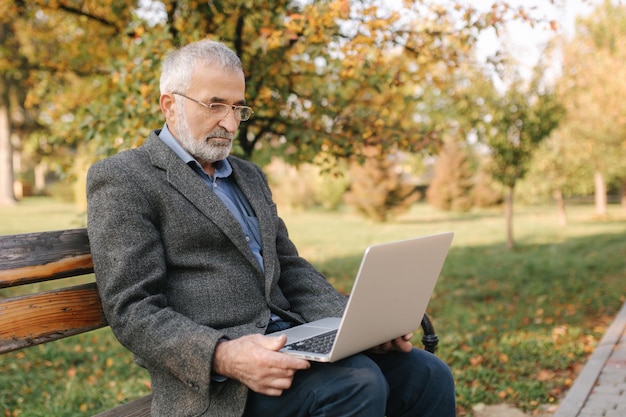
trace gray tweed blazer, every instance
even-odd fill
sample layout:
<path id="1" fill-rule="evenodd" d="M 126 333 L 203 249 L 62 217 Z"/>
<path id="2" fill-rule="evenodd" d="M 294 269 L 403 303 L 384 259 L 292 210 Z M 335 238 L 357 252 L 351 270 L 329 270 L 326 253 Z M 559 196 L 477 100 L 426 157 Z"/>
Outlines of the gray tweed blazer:
<path id="1" fill-rule="evenodd" d="M 234 157 L 229 157 L 235 180 L 248 199 L 259 220 L 265 272 L 261 271 L 235 218 L 194 172 L 159 139 L 155 130 L 141 147 L 124 152 L 96 163 L 90 168 L 87 180 L 88 228 L 97 282 L 107 320 L 120 342 L 134 354 L 138 363 L 150 372 L 153 391 L 152 415 L 156 417 L 197 416 L 242 416 L 248 389 L 237 381 L 216 382 L 211 379 L 212 357 L 219 338 L 235 338 L 252 333 L 264 333 L 272 312 L 297 323 L 342 314 L 346 301 L 308 262 L 299 256 L 276 209 L 266 180 L 260 168 L 253 164 Z"/>

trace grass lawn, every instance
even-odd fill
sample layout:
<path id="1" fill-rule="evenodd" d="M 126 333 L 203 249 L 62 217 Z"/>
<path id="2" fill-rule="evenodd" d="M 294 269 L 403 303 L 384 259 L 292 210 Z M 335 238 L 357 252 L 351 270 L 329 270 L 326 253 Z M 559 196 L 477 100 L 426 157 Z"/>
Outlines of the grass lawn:
<path id="1" fill-rule="evenodd" d="M 618 206 L 610 206 L 610 220 L 597 221 L 590 206 L 568 207 L 569 225 L 560 227 L 553 207 L 516 207 L 514 230 L 517 247 L 513 252 L 505 249 L 504 220 L 501 210 L 485 210 L 462 214 L 441 213 L 425 205 L 416 205 L 410 213 L 385 224 L 369 223 L 348 212 L 286 212 L 282 214 L 301 253 L 320 269 L 338 289 L 348 293 L 363 251 L 369 244 L 450 230 L 456 232 L 453 244 L 428 309 L 440 338 L 439 356 L 450 365 L 456 377 L 459 415 L 471 415 L 472 404 L 508 402 L 526 410 L 536 410 L 545 405 L 558 402 L 568 388 L 626 298 L 626 216 Z M 0 356 L 0 410 L 4 410 L 4 416 L 74 416 L 89 415 L 149 391 L 149 375 L 133 364 L 131 355 L 118 345 L 107 328 L 86 334 Z M 83 226 L 84 215 L 75 213 L 73 206 L 44 199 L 29 199 L 14 207 L 0 208 L 0 234 Z M 6 297 L 10 291 L 0 289 L 0 297 Z M 414 342 L 420 344 L 421 334 L 418 330 Z"/>

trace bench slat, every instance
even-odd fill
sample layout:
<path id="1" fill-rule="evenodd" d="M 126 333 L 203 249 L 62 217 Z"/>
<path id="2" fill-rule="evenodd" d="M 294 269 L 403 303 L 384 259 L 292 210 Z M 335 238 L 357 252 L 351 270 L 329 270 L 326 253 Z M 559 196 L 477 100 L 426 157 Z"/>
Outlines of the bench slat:
<path id="1" fill-rule="evenodd" d="M 81 275 L 93 272 L 93 268 L 88 237 L 86 228 L 68 230 L 0 236 L 0 288 L 15 286 L 54 279 Z"/>
<path id="2" fill-rule="evenodd" d="M 150 417 L 150 411 L 152 396 L 152 394 L 146 396 L 122 405 L 110 410 L 105 411 L 92 417 Z"/>
<path id="3" fill-rule="evenodd" d="M 103 327 L 107 325 L 102 309 L 100 300 L 95 283 L 91 283 L 82 285 L 0 300 L 0 354 L 26 347 L 48 342 Z"/>

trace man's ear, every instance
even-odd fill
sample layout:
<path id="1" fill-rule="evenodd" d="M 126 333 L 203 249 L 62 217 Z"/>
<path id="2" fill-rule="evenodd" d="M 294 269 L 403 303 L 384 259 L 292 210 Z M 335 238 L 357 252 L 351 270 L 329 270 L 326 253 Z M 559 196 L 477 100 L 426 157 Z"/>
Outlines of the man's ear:
<path id="1" fill-rule="evenodd" d="M 173 121 L 175 117 L 175 100 L 174 102 L 173 94 L 169 93 L 165 93 L 160 96 L 160 107 L 162 112 L 165 117 L 166 121 Z"/>

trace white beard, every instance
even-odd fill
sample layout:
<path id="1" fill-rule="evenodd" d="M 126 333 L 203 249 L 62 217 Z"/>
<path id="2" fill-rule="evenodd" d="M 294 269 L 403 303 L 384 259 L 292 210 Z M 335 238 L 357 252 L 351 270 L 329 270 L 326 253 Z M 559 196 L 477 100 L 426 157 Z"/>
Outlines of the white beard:
<path id="1" fill-rule="evenodd" d="M 179 141 L 186 151 L 202 164 L 205 163 L 213 163 L 227 158 L 231 151 L 234 135 L 221 128 L 216 129 L 204 138 L 194 138 L 190 130 L 183 107 L 182 102 L 178 104 L 178 118 L 175 126 Z"/>

